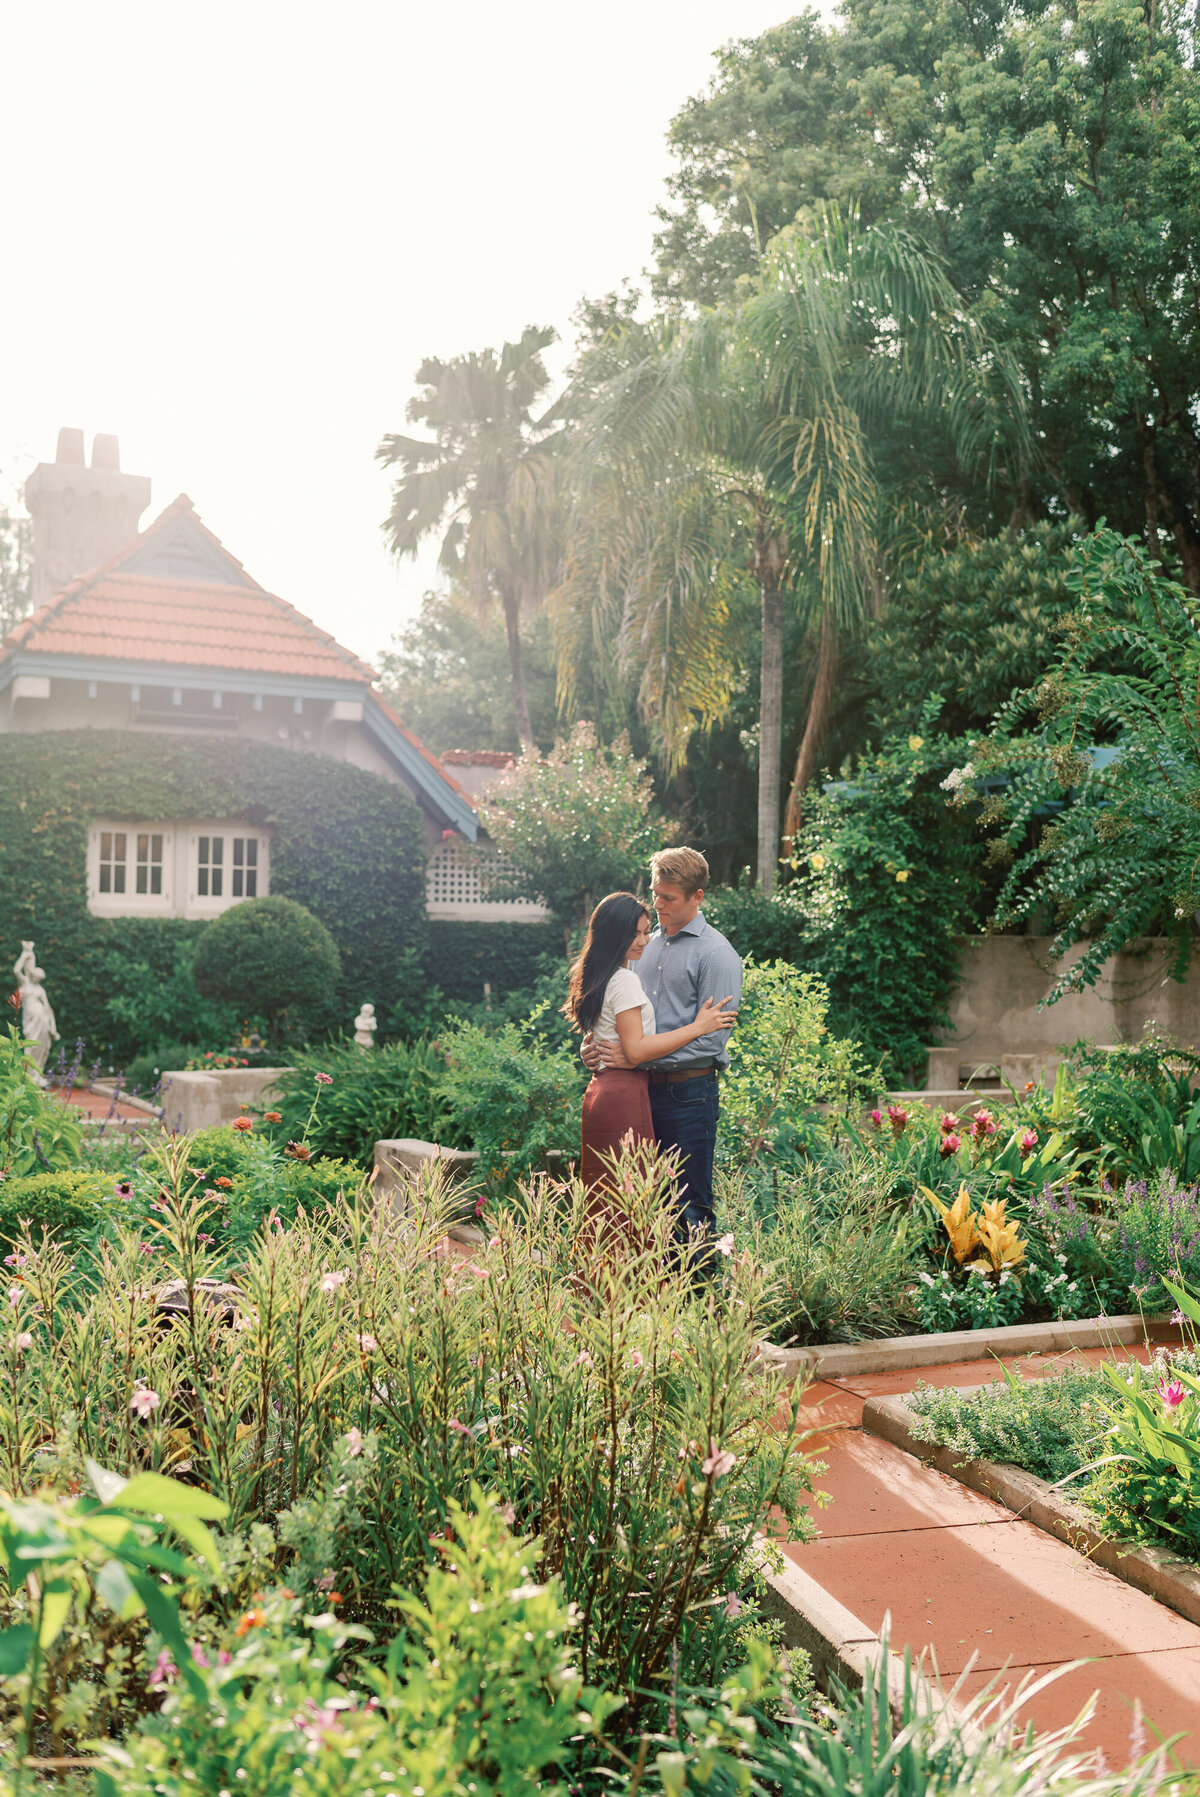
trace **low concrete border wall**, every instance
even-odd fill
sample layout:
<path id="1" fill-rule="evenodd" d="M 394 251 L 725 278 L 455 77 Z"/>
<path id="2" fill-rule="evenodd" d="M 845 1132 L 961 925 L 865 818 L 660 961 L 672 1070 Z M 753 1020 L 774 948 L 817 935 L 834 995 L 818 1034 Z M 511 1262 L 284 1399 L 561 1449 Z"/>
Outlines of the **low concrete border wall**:
<path id="1" fill-rule="evenodd" d="M 884 1438 L 907 1453 L 986 1496 L 995 1499 L 1017 1515 L 1079 1551 L 1127 1583 L 1194 1622 L 1200 1623 L 1200 1567 L 1165 1549 L 1142 1547 L 1102 1533 L 1089 1513 L 1038 1476 L 1011 1465 L 979 1459 L 963 1459 L 947 1448 L 918 1439 L 911 1431 L 917 1417 L 900 1397 L 868 1398 L 863 1409 L 862 1429 Z"/>
<path id="2" fill-rule="evenodd" d="M 266 1103 L 278 1079 L 291 1069 L 284 1067 L 249 1067 L 204 1071 L 165 1071 L 162 1076 L 163 1127 L 170 1132 L 181 1134 L 230 1123 L 246 1108 Z"/>
<path id="3" fill-rule="evenodd" d="M 802 1348 L 779 1347 L 765 1340 L 759 1344 L 762 1363 L 790 1378 L 845 1378 L 874 1373 L 886 1373 L 1007 1356 L 1063 1353 L 1086 1348 L 1154 1342 L 1179 1343 L 1181 1332 L 1165 1319 L 1126 1315 L 888 1338 L 848 1344 L 819 1344 Z"/>

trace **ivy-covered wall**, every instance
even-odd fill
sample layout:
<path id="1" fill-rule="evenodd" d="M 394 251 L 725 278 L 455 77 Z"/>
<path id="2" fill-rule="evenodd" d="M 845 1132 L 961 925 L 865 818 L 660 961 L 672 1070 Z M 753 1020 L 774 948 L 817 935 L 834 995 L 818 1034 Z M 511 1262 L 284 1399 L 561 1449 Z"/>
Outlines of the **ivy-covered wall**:
<path id="1" fill-rule="evenodd" d="M 428 924 L 429 942 L 426 963 L 428 986 L 439 988 L 447 999 L 475 1003 L 482 1001 L 484 982 L 489 983 L 494 995 L 531 987 L 542 970 L 541 956 L 562 952 L 562 931 L 557 925 L 532 923 L 488 923 L 434 919 Z"/>
<path id="2" fill-rule="evenodd" d="M 169 980 L 182 948 L 205 926 L 178 919 L 100 919 L 88 913 L 86 898 L 87 827 L 96 818 L 169 822 L 218 817 L 271 828 L 271 890 L 304 903 L 328 926 L 340 950 L 343 970 L 333 1016 L 310 1022 L 347 1025 L 357 1007 L 368 998 L 385 1018 L 398 995 L 406 951 L 426 952 L 423 827 L 419 809 L 404 790 L 370 773 L 328 758 L 248 742 L 91 730 L 0 736 L 0 981 L 16 959 L 22 938 L 33 938 L 64 1043 L 83 1037 L 91 1054 L 111 1046 L 118 1060 L 150 1045 L 113 1011 L 114 969 L 144 967 L 147 981 Z"/>

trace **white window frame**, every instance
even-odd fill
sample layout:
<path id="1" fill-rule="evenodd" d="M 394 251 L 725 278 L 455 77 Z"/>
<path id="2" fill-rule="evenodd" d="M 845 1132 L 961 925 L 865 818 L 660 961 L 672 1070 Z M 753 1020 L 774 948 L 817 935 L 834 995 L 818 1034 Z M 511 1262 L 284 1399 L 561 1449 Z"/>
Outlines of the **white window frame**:
<path id="1" fill-rule="evenodd" d="M 179 916 L 190 919 L 208 919 L 218 915 L 249 896 L 267 896 L 270 891 L 270 834 L 266 829 L 237 820 L 219 819 L 165 823 L 132 823 L 126 820 L 100 819 L 89 824 L 87 851 L 87 903 L 90 913 L 100 916 Z M 137 842 L 138 835 L 162 836 L 161 893 L 136 893 Z M 126 892 L 101 892 L 101 838 L 105 834 L 126 836 Z M 199 839 L 223 838 L 222 890 L 219 896 L 199 893 Z M 234 839 L 257 842 L 256 893 L 249 893 L 234 894 Z"/>
<path id="2" fill-rule="evenodd" d="M 186 866 L 183 915 L 189 918 L 208 918 L 216 916 L 250 896 L 268 896 L 270 889 L 270 841 L 268 833 L 262 827 L 225 819 L 209 819 L 189 823 L 179 832 L 186 843 Z M 248 837 L 257 843 L 256 893 L 234 896 L 234 843 L 236 838 L 244 842 Z M 218 895 L 200 892 L 200 844 L 206 838 L 211 849 L 213 837 L 222 838 L 222 892 Z"/>
<path id="3" fill-rule="evenodd" d="M 104 819 L 89 825 L 87 856 L 87 899 L 89 912 L 102 916 L 161 916 L 175 914 L 176 866 L 175 825 L 159 823 L 141 823 Z M 101 891 L 101 856 L 102 836 L 125 836 L 126 891 Z M 138 836 L 161 837 L 161 892 L 136 892 Z"/>

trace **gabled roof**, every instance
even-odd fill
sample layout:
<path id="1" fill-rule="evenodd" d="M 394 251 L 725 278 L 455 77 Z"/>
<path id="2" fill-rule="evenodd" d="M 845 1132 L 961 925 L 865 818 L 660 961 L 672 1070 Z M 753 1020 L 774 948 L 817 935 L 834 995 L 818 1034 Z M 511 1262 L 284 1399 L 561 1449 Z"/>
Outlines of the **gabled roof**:
<path id="1" fill-rule="evenodd" d="M 5 641 L 5 649 L 152 664 L 329 679 L 369 685 L 376 672 L 284 600 L 264 590 L 200 520 L 187 496 L 181 494 L 137 539 L 98 570 L 77 579 L 15 627 Z"/>

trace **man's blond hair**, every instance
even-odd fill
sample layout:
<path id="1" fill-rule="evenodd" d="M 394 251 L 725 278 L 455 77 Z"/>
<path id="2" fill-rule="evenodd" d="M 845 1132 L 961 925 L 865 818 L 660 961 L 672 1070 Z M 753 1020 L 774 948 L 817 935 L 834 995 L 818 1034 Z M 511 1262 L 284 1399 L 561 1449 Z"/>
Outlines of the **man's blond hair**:
<path id="1" fill-rule="evenodd" d="M 687 846 L 664 849 L 652 855 L 650 863 L 651 877 L 680 887 L 687 898 L 699 890 L 708 888 L 710 874 L 707 859 L 699 852 Z"/>

